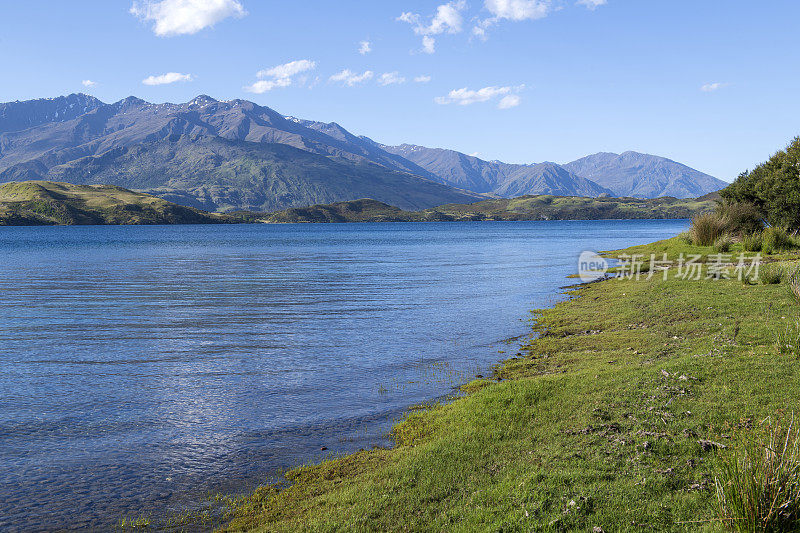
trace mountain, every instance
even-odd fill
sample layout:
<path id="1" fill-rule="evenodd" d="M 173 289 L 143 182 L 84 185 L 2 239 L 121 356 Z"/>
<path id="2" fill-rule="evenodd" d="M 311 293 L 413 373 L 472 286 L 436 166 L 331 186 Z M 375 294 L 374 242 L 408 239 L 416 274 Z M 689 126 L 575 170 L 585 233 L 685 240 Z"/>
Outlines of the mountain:
<path id="1" fill-rule="evenodd" d="M 72 95 L 46 99 L 34 100 L 23 102 L 0 103 L 0 133 L 12 131 L 17 131 L 33 127 L 50 122 L 62 122 L 73 119 L 104 105 L 99 99 L 83 94 L 70 94 Z"/>
<path id="2" fill-rule="evenodd" d="M 80 184 L 106 183 L 133 189 L 151 191 L 183 204 L 211 210 L 268 210 L 369 197 L 408 209 L 419 209 L 450 202 L 469 202 L 482 198 L 478 194 L 449 187 L 418 175 L 414 164 L 369 144 L 332 131 L 333 136 L 304 125 L 298 120 L 289 120 L 274 110 L 243 100 L 221 102 L 204 95 L 182 104 L 151 104 L 133 96 L 109 105 L 84 95 L 72 95 L 62 98 L 3 104 L 0 113 L 0 182 L 28 180 L 66 180 Z"/>
<path id="3" fill-rule="evenodd" d="M 647 198 L 670 196 L 680 198 L 691 198 L 717 191 L 727 186 L 727 183 L 677 162 L 661 157 L 629 151 L 621 154 L 607 153 L 594 154 L 564 165 L 566 169 L 613 191 L 614 195 Z"/>
<path id="4" fill-rule="evenodd" d="M 168 202 L 162 199 L 112 186 L 88 186 L 42 181 L 9 182 L 0 186 L 0 225 L 64 225 L 87 224 L 199 224 L 237 222 L 242 221 L 225 215 L 214 215 Z"/>
<path id="5" fill-rule="evenodd" d="M 585 196 L 594 197 L 611 193 L 611 191 L 572 173 L 555 163 L 544 163 L 525 165 L 503 163 L 498 161 L 488 161 L 452 150 L 405 144 L 398 146 L 378 145 L 384 150 L 402 157 L 418 165 L 432 174 L 436 180 L 444 184 L 480 193 L 486 193 L 503 197 L 537 194 L 548 194 L 568 196 Z"/>
<path id="6" fill-rule="evenodd" d="M 35 180 L 67 181 L 79 184 L 110 184 L 155 194 L 180 204 L 211 211 L 268 211 L 353 200 L 367 197 L 408 210 L 418 210 L 448 203 L 469 203 L 488 197 L 514 197 L 524 195 L 674 197 L 695 197 L 721 188 L 725 183 L 668 159 L 631 152 L 621 154 L 597 154 L 563 166 L 548 162 L 524 165 L 485 160 L 451 150 L 429 148 L 408 144 L 391 147 L 351 133 L 335 122 L 325 123 L 285 116 L 272 109 L 244 100 L 218 101 L 203 94 L 183 104 L 152 104 L 132 96 L 108 105 L 88 95 L 74 94 L 64 97 L 0 104 L 0 182 Z"/>

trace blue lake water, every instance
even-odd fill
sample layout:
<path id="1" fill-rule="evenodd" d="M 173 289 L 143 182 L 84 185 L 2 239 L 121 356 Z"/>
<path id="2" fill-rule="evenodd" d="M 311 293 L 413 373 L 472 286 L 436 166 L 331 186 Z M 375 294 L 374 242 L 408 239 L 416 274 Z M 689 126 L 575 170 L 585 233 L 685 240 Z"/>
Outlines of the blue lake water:
<path id="1" fill-rule="evenodd" d="M 386 443 L 386 433 L 408 406 L 450 394 L 458 384 L 491 372 L 491 365 L 517 352 L 517 345 L 503 341 L 528 333 L 528 310 L 554 304 L 583 250 L 613 249 L 672 236 L 688 227 L 686 221 L 556 221 L 550 222 L 98 227 L 0 228 L 0 531 L 107 529 L 124 516 L 162 516 L 200 503 L 209 492 L 243 491 L 296 464 Z"/>

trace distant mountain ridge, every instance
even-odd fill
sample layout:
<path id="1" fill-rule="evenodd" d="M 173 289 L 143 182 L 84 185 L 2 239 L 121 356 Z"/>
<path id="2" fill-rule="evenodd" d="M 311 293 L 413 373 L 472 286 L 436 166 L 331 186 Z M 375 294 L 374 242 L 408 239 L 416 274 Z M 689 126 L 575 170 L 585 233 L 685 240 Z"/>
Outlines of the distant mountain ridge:
<path id="1" fill-rule="evenodd" d="M 726 182 L 666 158 L 629 151 L 621 154 L 609 153 L 600 153 L 588 156 L 564 165 L 566 169 L 610 189 L 617 196 L 626 196 L 642 198 L 653 198 L 667 196 L 682 198 L 693 198 L 717 191 L 727 186 Z"/>
<path id="2" fill-rule="evenodd" d="M 272 109 L 244 100 L 219 101 L 203 94 L 183 104 L 153 104 L 132 96 L 108 105 L 91 96 L 74 94 L 62 97 L 0 104 L 0 182 L 31 180 L 59 180 L 82 184 L 109 184 L 151 193 L 181 204 L 212 211 L 250 210 L 263 211 L 345 201 L 368 197 L 404 209 L 424 209 L 447 203 L 469 203 L 489 197 L 510 197 L 534 194 L 573 196 L 698 196 L 721 188 L 725 183 L 675 162 L 642 154 L 597 154 L 563 166 L 549 162 L 525 165 L 488 161 L 451 150 L 430 148 L 414 145 L 388 146 L 351 133 L 335 122 L 324 123 L 284 116 Z"/>
<path id="3" fill-rule="evenodd" d="M 549 162 L 527 165 L 509 164 L 496 161 L 488 161 L 452 150 L 433 148 L 406 144 L 398 146 L 379 145 L 385 150 L 401 156 L 419 165 L 436 176 L 445 184 L 482 193 L 488 193 L 503 197 L 511 197 L 529 194 L 548 194 L 566 196 L 581 196 L 594 197 L 606 194 L 612 194 L 610 190 L 581 177 L 554 163 Z"/>

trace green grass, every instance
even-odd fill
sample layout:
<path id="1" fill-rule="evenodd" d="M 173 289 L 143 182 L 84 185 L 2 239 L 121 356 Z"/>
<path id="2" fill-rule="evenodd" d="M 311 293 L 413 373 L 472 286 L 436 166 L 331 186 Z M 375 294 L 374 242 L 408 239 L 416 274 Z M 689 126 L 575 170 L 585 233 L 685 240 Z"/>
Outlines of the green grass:
<path id="1" fill-rule="evenodd" d="M 494 377 L 467 384 L 467 396 L 412 414 L 394 429 L 395 448 L 361 452 L 290 471 L 285 485 L 264 487 L 232 503 L 226 530 L 291 531 L 387 530 L 392 531 L 591 531 L 596 526 L 608 531 L 691 531 L 720 529 L 715 483 L 719 468 L 712 463 L 716 453 L 701 440 L 724 444 L 723 455 L 735 449 L 742 424 L 790 410 L 800 402 L 800 360 L 780 353 L 775 344 L 775 331 L 797 315 L 797 305 L 787 284 L 745 285 L 735 279 L 692 281 L 656 276 L 650 280 L 604 281 L 572 291 L 575 298 L 535 314 L 534 329 L 541 335 L 528 343 L 521 355 L 498 366 Z M 631 250 L 706 253 L 710 248 L 693 248 L 678 238 Z"/>

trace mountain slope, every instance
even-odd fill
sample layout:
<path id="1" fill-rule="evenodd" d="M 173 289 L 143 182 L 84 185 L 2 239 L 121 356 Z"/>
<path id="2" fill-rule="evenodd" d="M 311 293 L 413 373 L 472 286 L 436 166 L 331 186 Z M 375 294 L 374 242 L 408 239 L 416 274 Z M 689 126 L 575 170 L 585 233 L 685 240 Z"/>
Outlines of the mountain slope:
<path id="1" fill-rule="evenodd" d="M 420 166 L 437 177 L 441 183 L 477 192 L 509 197 L 531 194 L 548 194 L 595 197 L 605 194 L 611 194 L 611 191 L 589 180 L 576 175 L 554 163 L 544 163 L 529 165 L 508 164 L 497 161 L 487 161 L 455 151 L 405 144 L 398 146 L 390 146 L 380 145 L 384 150 L 399 155 Z"/>
<path id="2" fill-rule="evenodd" d="M 67 180 L 77 183 L 109 183 L 130 188 L 158 191 L 183 204 L 211 209 L 273 209 L 371 196 L 404 208 L 422 208 L 454 201 L 465 202 L 481 198 L 476 194 L 453 189 L 415 175 L 416 165 L 367 143 L 357 142 L 345 135 L 330 135 L 286 118 L 272 109 L 241 100 L 220 102 L 203 95 L 183 104 L 153 104 L 131 97 L 109 105 L 82 95 L 71 95 L 62 99 L 4 103 L 0 126 L 0 182 L 36 179 Z"/>
<path id="3" fill-rule="evenodd" d="M 564 165 L 566 169 L 611 190 L 615 195 L 648 198 L 667 196 L 682 198 L 698 197 L 708 193 L 714 192 L 726 187 L 727 183 L 674 161 L 661 157 L 629 151 L 621 154 L 607 153 L 594 154 Z"/>
<path id="4" fill-rule="evenodd" d="M 108 151 L 99 156 L 90 156 L 48 169 L 50 179 L 75 183 L 111 184 L 142 190 L 174 202 L 207 210 L 225 211 L 236 210 L 264 211 L 349 200 L 356 194 L 407 209 L 421 209 L 451 202 L 471 202 L 480 198 L 406 173 L 393 171 L 368 161 L 354 162 L 344 158 L 326 157 L 286 145 L 271 143 L 263 144 L 201 136 L 177 135 L 165 141 L 154 141 Z"/>
<path id="5" fill-rule="evenodd" d="M 214 215 L 171 203 L 159 198 L 111 186 L 86 186 L 42 181 L 9 182 L 0 186 L 0 225 L 63 225 L 86 224 L 201 224 L 232 222 L 237 221 L 224 215 Z"/>

